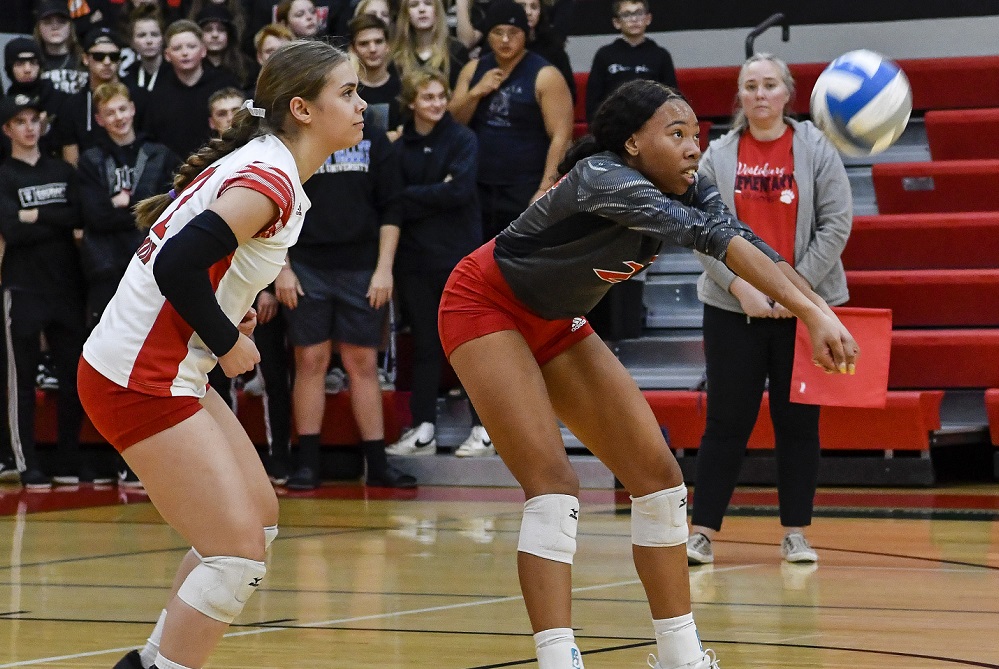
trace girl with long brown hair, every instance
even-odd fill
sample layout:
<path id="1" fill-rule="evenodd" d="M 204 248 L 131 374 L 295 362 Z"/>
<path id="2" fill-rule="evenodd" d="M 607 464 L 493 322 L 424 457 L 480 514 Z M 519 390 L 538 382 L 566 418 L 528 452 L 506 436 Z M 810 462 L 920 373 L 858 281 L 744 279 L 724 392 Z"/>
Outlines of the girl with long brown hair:
<path id="1" fill-rule="evenodd" d="M 130 653 L 117 664 L 118 669 L 195 669 L 200 668 L 265 575 L 265 551 L 277 533 L 278 501 L 246 432 L 218 393 L 207 385 L 207 372 L 218 363 L 230 378 L 253 368 L 260 358 L 250 335 L 255 324 L 254 297 L 276 277 L 311 205 L 301 186 L 332 152 L 357 144 L 361 137 L 365 104 L 357 95 L 357 78 L 345 54 L 321 41 L 294 42 L 279 49 L 264 65 L 257 86 L 257 99 L 236 113 L 231 129 L 187 159 L 176 174 L 171 192 L 142 201 L 136 209 L 137 221 L 150 232 L 131 261 L 117 291 L 86 344 L 80 364 L 80 398 L 95 427 L 118 450 L 141 481 L 161 516 L 193 546 L 180 565 L 169 600 L 143 650 Z"/>

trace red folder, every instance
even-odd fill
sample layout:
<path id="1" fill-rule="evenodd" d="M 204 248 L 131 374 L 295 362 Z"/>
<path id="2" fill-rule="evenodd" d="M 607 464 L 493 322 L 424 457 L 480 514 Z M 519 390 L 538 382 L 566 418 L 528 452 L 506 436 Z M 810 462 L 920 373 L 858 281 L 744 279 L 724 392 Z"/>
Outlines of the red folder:
<path id="1" fill-rule="evenodd" d="M 890 309 L 877 309 L 842 307 L 836 307 L 832 309 L 858 343 L 860 351 L 854 375 L 836 373 L 831 375 L 813 363 L 811 342 L 807 328 L 799 319 L 797 326 L 794 361 L 791 380 L 790 401 L 805 404 L 867 408 L 883 408 L 886 402 L 890 355 L 892 322 L 892 313 Z"/>

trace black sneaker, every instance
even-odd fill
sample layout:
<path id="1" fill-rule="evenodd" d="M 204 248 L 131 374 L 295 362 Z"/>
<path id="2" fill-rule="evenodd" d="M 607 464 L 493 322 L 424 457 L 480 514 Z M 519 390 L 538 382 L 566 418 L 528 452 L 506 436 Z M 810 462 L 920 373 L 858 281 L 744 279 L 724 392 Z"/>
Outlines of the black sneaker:
<path id="1" fill-rule="evenodd" d="M 92 467 L 85 465 L 80 468 L 78 479 L 80 484 L 93 485 L 109 485 L 115 482 L 116 479 L 110 476 L 98 474 Z"/>
<path id="2" fill-rule="evenodd" d="M 20 481 L 23 487 L 30 490 L 47 490 L 52 488 L 52 481 L 49 477 L 39 470 L 35 469 L 30 469 L 20 473 Z"/>
<path id="3" fill-rule="evenodd" d="M 118 471 L 118 487 L 131 490 L 144 490 L 144 485 L 134 472 L 129 467 L 126 466 Z"/>
<path id="4" fill-rule="evenodd" d="M 265 468 L 268 474 L 269 479 L 273 486 L 282 486 L 286 485 L 289 479 L 289 468 L 286 459 L 282 457 L 272 457 L 266 458 L 266 464 Z"/>
<path id="5" fill-rule="evenodd" d="M 0 482 L 9 482 L 16 483 L 20 482 L 20 473 L 12 460 L 2 460 L 0 463 Z"/>
<path id="6" fill-rule="evenodd" d="M 132 650 L 114 665 L 113 669 L 143 669 L 141 662 L 141 657 L 138 650 Z M 150 669 L 154 669 L 151 666 Z"/>
<path id="7" fill-rule="evenodd" d="M 287 479 L 286 487 L 291 490 L 316 490 L 320 485 L 320 481 L 317 473 L 311 467 L 301 467 L 292 475 Z"/>
<path id="8" fill-rule="evenodd" d="M 373 474 L 369 473 L 365 481 L 365 485 L 375 487 L 382 487 L 408 489 L 417 487 L 417 481 L 415 477 L 411 475 L 403 473 L 391 467 L 389 467 L 377 474 Z"/>

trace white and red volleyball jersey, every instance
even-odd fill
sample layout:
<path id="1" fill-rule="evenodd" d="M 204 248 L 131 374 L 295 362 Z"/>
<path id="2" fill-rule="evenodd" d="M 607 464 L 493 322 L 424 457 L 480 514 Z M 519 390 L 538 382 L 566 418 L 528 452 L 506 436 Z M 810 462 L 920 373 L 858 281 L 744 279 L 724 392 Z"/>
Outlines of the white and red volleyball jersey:
<path id="1" fill-rule="evenodd" d="M 288 248 L 298 240 L 304 216 L 311 204 L 303 190 L 294 157 L 280 140 L 269 134 L 257 138 L 209 166 L 180 193 L 158 219 L 130 263 L 116 293 L 84 346 L 83 357 L 100 373 L 121 386 L 152 395 L 201 397 L 206 393 L 207 374 L 216 364 L 217 358 L 163 296 L 154 278 L 153 269 L 159 250 L 193 218 L 207 209 L 219 196 L 233 188 L 249 188 L 270 197 L 280 210 L 276 219 L 251 239 L 241 243 L 233 254 L 212 266 L 208 272 L 221 308 L 234 324 L 240 322 L 259 292 L 274 280 L 284 263 Z"/>

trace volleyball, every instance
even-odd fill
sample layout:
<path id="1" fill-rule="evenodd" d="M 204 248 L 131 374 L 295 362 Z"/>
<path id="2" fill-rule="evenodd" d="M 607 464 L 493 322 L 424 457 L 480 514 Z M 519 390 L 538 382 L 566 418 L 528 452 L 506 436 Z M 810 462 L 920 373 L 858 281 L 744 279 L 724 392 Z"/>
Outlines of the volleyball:
<path id="1" fill-rule="evenodd" d="M 847 53 L 832 61 L 820 75 L 812 91 L 810 105 L 812 120 L 842 153 L 857 157 L 867 156 L 884 151 L 900 137 L 906 126 L 912 110 L 912 93 L 907 77 L 897 64 L 877 53 L 867 50 L 855 50 Z"/>

